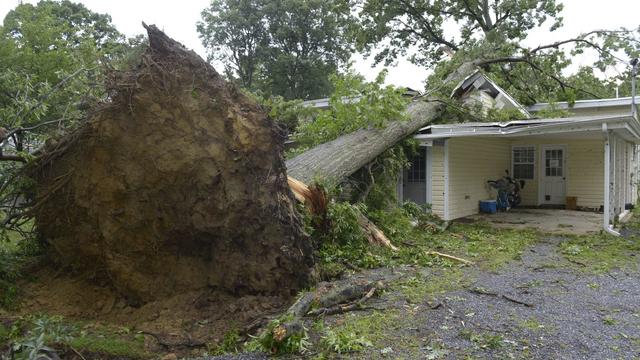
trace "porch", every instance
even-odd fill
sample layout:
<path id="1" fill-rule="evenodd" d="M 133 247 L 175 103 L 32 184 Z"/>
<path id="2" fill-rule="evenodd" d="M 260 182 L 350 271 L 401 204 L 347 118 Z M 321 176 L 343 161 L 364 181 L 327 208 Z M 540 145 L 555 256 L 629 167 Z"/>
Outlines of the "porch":
<path id="1" fill-rule="evenodd" d="M 558 209 L 537 209 L 517 208 L 506 212 L 500 212 L 493 214 L 474 214 L 458 220 L 462 222 L 486 222 L 495 227 L 500 228 L 521 229 L 532 228 L 544 233 L 556 234 L 583 235 L 598 233 L 602 230 L 602 220 L 603 214 L 594 212 Z"/>
<path id="2" fill-rule="evenodd" d="M 523 207 L 563 207 L 569 197 L 576 209 L 600 212 L 600 215 L 592 213 L 589 220 L 595 228 L 612 232 L 611 224 L 637 202 L 638 144 L 640 140 L 640 123 L 630 115 L 601 115 L 558 119 L 540 119 L 502 123 L 473 123 L 434 125 L 425 128 L 414 137 L 422 142 L 419 155 L 410 162 L 412 166 L 403 173 L 398 188 L 399 200 L 430 204 L 433 212 L 446 220 L 459 219 L 479 213 L 478 201 L 496 198 L 496 192 L 487 185 L 487 180 L 494 180 L 504 175 L 506 169 L 513 178 L 526 181 L 521 193 Z M 573 224 L 570 217 L 550 223 L 545 229 L 556 231 L 558 226 Z M 542 222 L 532 218 L 509 221 L 534 224 Z"/>

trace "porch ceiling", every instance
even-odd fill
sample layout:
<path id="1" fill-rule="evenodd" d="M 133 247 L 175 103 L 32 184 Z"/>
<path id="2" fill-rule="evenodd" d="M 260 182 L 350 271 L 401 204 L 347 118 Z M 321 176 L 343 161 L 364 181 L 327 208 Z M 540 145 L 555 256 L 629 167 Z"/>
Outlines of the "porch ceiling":
<path id="1" fill-rule="evenodd" d="M 502 228 L 521 229 L 532 228 L 545 233 L 560 234 L 565 234 L 569 235 L 574 234 L 581 235 L 597 233 L 602 229 L 602 218 L 603 214 L 591 212 L 557 209 L 512 209 L 511 211 L 492 214 L 476 214 L 465 218 L 461 221 L 481 221 L 488 222 L 492 227 Z"/>

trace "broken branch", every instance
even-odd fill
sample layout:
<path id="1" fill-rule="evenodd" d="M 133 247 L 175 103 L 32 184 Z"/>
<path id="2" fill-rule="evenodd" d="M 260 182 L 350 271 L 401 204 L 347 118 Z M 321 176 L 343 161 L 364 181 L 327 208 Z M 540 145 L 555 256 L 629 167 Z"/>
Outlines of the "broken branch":
<path id="1" fill-rule="evenodd" d="M 361 305 L 373 296 L 377 288 L 373 287 L 360 299 L 345 305 L 338 305 L 330 307 L 319 309 L 313 310 L 307 313 L 307 316 L 324 316 L 336 314 L 340 314 L 351 311 L 362 310 L 367 309 Z"/>
<path id="2" fill-rule="evenodd" d="M 469 290 L 469 291 L 476 294 L 492 296 L 498 297 L 517 304 L 523 305 L 527 307 L 534 307 L 534 305 L 530 303 L 525 302 L 521 300 L 516 299 L 507 295 L 497 293 L 488 291 L 480 288 L 473 288 Z"/>
<path id="3" fill-rule="evenodd" d="M 475 263 L 471 261 L 462 258 L 447 254 L 435 251 L 429 251 L 425 254 L 429 255 L 433 255 L 445 258 L 456 261 L 461 262 L 467 265 L 475 265 Z"/>

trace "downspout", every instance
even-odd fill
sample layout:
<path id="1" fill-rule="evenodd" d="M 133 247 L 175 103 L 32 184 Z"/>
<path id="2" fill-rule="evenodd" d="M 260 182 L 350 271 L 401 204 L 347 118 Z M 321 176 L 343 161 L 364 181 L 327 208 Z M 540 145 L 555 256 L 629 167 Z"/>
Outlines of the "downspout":
<path id="1" fill-rule="evenodd" d="M 639 62 L 638 58 L 635 58 L 631 60 L 630 64 L 632 65 L 631 74 L 631 81 L 632 93 L 631 102 L 632 110 L 631 108 L 632 118 L 633 116 L 636 120 L 637 118 L 637 110 L 635 102 L 636 92 L 636 78 L 638 71 L 638 64 Z"/>
<path id="2" fill-rule="evenodd" d="M 611 152 L 610 145 L 610 133 L 607 126 L 607 123 L 602 123 L 602 130 L 604 134 L 605 141 L 604 146 L 604 203 L 603 226 L 603 230 L 608 233 L 616 236 L 620 236 L 620 233 L 614 230 L 612 225 L 610 225 L 610 165 L 610 156 Z"/>

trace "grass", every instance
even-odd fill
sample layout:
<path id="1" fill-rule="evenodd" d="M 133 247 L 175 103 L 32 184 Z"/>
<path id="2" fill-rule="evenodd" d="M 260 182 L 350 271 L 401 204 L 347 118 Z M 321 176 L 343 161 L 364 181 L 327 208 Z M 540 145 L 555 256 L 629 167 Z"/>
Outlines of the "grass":
<path id="1" fill-rule="evenodd" d="M 90 354 L 95 358 L 112 357 L 121 357 L 129 359 L 145 359 L 151 357 L 144 349 L 144 336 L 140 334 L 133 334 L 129 332 L 123 333 L 111 327 L 92 325 L 88 326 L 75 322 L 69 321 L 59 316 L 38 315 L 23 317 L 14 322 L 10 330 L 0 325 L 0 337 L 3 343 L 7 343 L 17 349 L 18 353 L 25 353 L 36 345 L 40 348 L 48 347 L 56 349 L 71 348 L 81 353 Z"/>
<path id="2" fill-rule="evenodd" d="M 418 226 L 394 231 L 388 231 L 388 226 L 380 225 L 393 243 L 398 245 L 399 251 L 393 252 L 388 249 L 380 247 L 373 247 L 365 243 L 340 245 L 336 244 L 324 244 L 320 251 L 320 271 L 326 279 L 332 275 L 337 276 L 351 267 L 364 268 L 374 268 L 384 266 L 395 266 L 403 264 L 410 264 L 428 267 L 448 268 L 460 266 L 460 263 L 433 255 L 427 255 L 429 251 L 439 251 L 474 261 L 481 268 L 487 270 L 495 270 L 510 261 L 519 259 L 524 249 L 534 244 L 540 236 L 538 232 L 531 230 L 494 229 L 484 222 L 474 224 L 453 224 L 448 231 L 433 233 Z"/>
<path id="3" fill-rule="evenodd" d="M 90 335 L 74 338 L 64 344 L 70 346 L 81 352 L 88 352 L 96 354 L 101 354 L 113 356 L 125 356 L 134 359 L 139 359 L 148 358 L 149 356 L 144 349 L 144 339 L 125 339 L 119 338 L 113 335 L 99 335 L 94 334 Z"/>
<path id="4" fill-rule="evenodd" d="M 380 352 L 387 348 L 391 348 L 393 352 L 390 358 L 400 358 L 402 353 L 411 358 L 416 358 L 419 351 L 420 341 L 415 337 L 402 332 L 410 326 L 408 319 L 398 310 L 387 310 L 383 311 L 375 311 L 366 315 L 355 313 L 350 313 L 337 322 L 327 326 L 322 342 L 325 351 L 336 352 L 336 342 L 343 350 L 360 351 L 366 351 L 364 358 L 382 357 Z M 332 349 L 328 344 L 334 344 Z"/>
<path id="5" fill-rule="evenodd" d="M 504 340 L 502 336 L 486 332 L 475 332 L 469 329 L 464 330 L 460 331 L 459 336 L 471 342 L 476 346 L 481 349 L 497 349 L 503 347 L 503 340 Z"/>
<path id="6" fill-rule="evenodd" d="M 539 331 L 545 329 L 545 325 L 544 325 L 534 318 L 529 318 L 525 320 L 520 322 L 520 326 L 526 329 L 533 331 Z"/>
<path id="7" fill-rule="evenodd" d="M 564 257 L 571 261 L 572 263 L 580 265 L 586 271 L 597 273 L 606 273 L 616 268 L 637 267 L 638 262 L 637 256 L 640 256 L 640 237 L 634 236 L 627 238 L 601 234 L 601 235 L 570 236 L 560 244 L 560 251 Z M 635 256 L 629 256 L 632 254 L 638 254 Z"/>
<path id="8" fill-rule="evenodd" d="M 400 281 L 392 285 L 390 290 L 399 292 L 404 297 L 407 302 L 414 304 L 421 304 L 436 296 L 449 291 L 463 288 L 469 285 L 470 280 L 464 277 L 462 271 L 458 268 L 446 268 L 428 277 L 424 276 L 418 273 L 416 276 Z"/>

